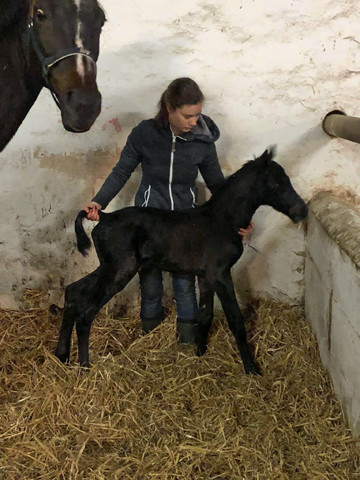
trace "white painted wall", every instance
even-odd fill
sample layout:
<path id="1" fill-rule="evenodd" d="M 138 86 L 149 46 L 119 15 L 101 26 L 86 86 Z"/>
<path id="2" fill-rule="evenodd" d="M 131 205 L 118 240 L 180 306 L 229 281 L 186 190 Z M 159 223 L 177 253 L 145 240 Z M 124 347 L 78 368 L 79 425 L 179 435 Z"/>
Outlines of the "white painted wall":
<path id="1" fill-rule="evenodd" d="M 222 132 L 218 145 L 219 158 L 226 174 L 233 172 L 245 161 L 262 152 L 270 144 L 278 143 L 278 160 L 290 175 L 296 188 L 307 200 L 318 189 L 340 184 L 360 194 L 360 146 L 344 141 L 331 139 L 322 132 L 320 124 L 325 114 L 335 108 L 342 108 L 350 115 L 357 115 L 359 109 L 358 86 L 360 58 L 359 13 L 355 0 L 306 0 L 296 1 L 228 0 L 168 2 L 164 0 L 120 2 L 103 0 L 108 19 L 103 32 L 98 70 L 98 83 L 103 96 L 103 111 L 89 133 L 76 135 L 65 132 L 61 125 L 59 114 L 47 90 L 43 92 L 13 140 L 0 155 L 1 183 L 0 202 L 2 206 L 0 226 L 0 306 L 17 306 L 23 287 L 47 288 L 55 297 L 62 293 L 62 287 L 87 271 L 96 261 L 93 257 L 85 262 L 74 250 L 73 220 L 77 211 L 91 198 L 115 163 L 130 131 L 140 120 L 153 116 L 160 95 L 170 81 L 178 76 L 191 76 L 199 83 L 207 97 L 205 112 L 215 120 Z M 242 260 L 234 271 L 238 291 L 249 290 L 293 302 L 299 301 L 303 294 L 303 231 L 292 225 L 288 219 L 263 207 L 255 216 L 255 230 Z M 139 178 L 138 172 L 111 208 L 122 206 L 131 201 Z M 122 125 L 117 133 L 116 124 Z"/>

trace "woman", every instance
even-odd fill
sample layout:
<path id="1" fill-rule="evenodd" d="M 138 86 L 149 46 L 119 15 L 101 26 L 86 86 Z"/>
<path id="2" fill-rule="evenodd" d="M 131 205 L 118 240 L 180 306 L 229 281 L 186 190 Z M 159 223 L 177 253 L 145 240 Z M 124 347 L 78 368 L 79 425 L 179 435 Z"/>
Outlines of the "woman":
<path id="1" fill-rule="evenodd" d="M 159 109 L 155 118 L 143 121 L 131 131 L 118 162 L 97 194 L 85 208 L 88 214 L 87 219 L 98 221 L 98 210 L 105 209 L 108 204 L 123 187 L 140 162 L 142 166 L 142 179 L 135 198 L 135 206 L 152 207 L 170 210 L 177 210 L 195 207 L 195 181 L 199 171 L 212 194 L 216 188 L 224 179 L 218 160 L 215 144 L 220 135 L 219 129 L 210 118 L 202 114 L 204 96 L 197 84 L 191 78 L 180 78 L 172 81 L 161 97 L 158 105 Z M 177 307 L 177 327 L 180 342 L 193 342 L 197 310 L 197 305 L 194 276 L 189 274 L 172 274 L 174 295 Z M 160 324 L 164 317 L 162 302 L 163 291 L 162 274 L 160 270 L 152 268 L 140 270 L 141 302 L 141 316 L 143 331 L 148 332 Z M 246 229 L 241 229 L 238 234 L 245 236 L 252 230 L 252 224 Z"/>

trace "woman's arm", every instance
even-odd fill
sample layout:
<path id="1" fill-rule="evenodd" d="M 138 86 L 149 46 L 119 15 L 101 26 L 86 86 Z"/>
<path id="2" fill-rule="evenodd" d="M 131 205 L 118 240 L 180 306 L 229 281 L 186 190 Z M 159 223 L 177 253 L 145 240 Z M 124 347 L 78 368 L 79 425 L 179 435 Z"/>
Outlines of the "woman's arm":
<path id="1" fill-rule="evenodd" d="M 209 189 L 211 193 L 214 193 L 217 187 L 223 182 L 224 178 L 219 162 L 217 154 L 216 147 L 214 143 L 213 143 L 208 146 L 208 150 L 206 155 L 202 161 L 199 166 L 199 170 L 204 180 L 206 185 Z"/>
<path id="2" fill-rule="evenodd" d="M 105 209 L 109 203 L 120 191 L 130 177 L 132 173 L 142 160 L 141 149 L 141 136 L 139 130 L 140 124 L 132 130 L 123 149 L 119 160 L 92 201 L 100 205 L 102 209 Z"/>
<path id="3" fill-rule="evenodd" d="M 86 205 L 84 209 L 88 214 L 87 219 L 95 221 L 99 221 L 99 216 L 98 211 L 106 208 L 109 203 L 119 192 L 123 187 L 135 169 L 141 161 L 141 143 L 139 133 L 139 125 L 133 129 L 128 138 L 125 146 L 121 153 L 120 158 L 110 174 L 105 181 L 99 191 L 95 196 L 90 203 Z"/>

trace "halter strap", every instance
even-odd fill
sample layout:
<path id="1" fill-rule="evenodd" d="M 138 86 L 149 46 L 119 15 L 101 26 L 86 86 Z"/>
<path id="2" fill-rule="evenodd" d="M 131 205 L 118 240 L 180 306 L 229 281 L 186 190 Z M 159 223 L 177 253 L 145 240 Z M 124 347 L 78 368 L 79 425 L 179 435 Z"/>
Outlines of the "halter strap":
<path id="1" fill-rule="evenodd" d="M 29 15 L 30 15 L 27 32 L 29 47 L 31 43 L 42 66 L 42 76 L 45 82 L 45 86 L 49 89 L 58 107 L 61 108 L 60 103 L 49 79 L 50 69 L 56 64 L 66 58 L 77 55 L 81 55 L 85 57 L 90 58 L 96 70 L 96 59 L 92 52 L 79 47 L 75 47 L 64 50 L 55 55 L 46 58 L 41 51 L 34 33 L 34 26 L 33 21 L 35 0 L 31 0 L 29 5 L 30 9 Z"/>
<path id="2" fill-rule="evenodd" d="M 32 23 L 34 16 L 35 0 L 30 0 L 29 3 L 29 18 Z"/>

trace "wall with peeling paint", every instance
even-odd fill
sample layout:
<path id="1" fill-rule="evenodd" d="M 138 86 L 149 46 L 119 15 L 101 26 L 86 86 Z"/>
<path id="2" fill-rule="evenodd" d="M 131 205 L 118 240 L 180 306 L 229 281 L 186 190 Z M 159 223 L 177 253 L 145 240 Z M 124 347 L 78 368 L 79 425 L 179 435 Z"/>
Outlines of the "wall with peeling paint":
<path id="1" fill-rule="evenodd" d="M 185 0 L 170 4 L 165 0 L 121 2 L 103 0 L 108 19 L 101 39 L 101 54 L 98 64 L 98 83 L 103 95 L 103 111 L 89 133 L 76 135 L 65 132 L 61 125 L 59 114 L 48 92 L 44 90 L 15 137 L 0 156 L 1 184 L 0 200 L 2 207 L 0 229 L 0 306 L 15 306 L 19 304 L 23 287 L 45 288 L 55 300 L 61 300 L 64 286 L 97 265 L 94 255 L 85 261 L 74 249 L 73 220 L 77 211 L 91 198 L 115 163 L 130 131 L 140 120 L 153 116 L 158 98 L 169 82 L 179 76 L 190 76 L 197 80 L 208 98 L 204 111 L 216 121 L 222 133 L 218 146 L 219 159 L 226 174 L 233 172 L 246 160 L 260 153 L 270 144 L 278 143 L 278 161 L 285 167 L 298 191 L 308 200 L 319 189 L 341 186 L 359 195 L 360 187 L 359 145 L 330 138 L 321 131 L 321 120 L 327 112 L 336 108 L 356 117 L 359 105 L 357 94 L 359 71 L 359 11 L 354 0 L 285 1 L 267 2 L 259 0 L 219 0 L 196 2 Z M 234 271 L 238 294 L 256 292 L 290 302 L 299 302 L 303 295 L 304 233 L 284 217 L 264 206 L 255 214 L 255 233 L 247 242 L 246 253 Z M 109 210 L 131 203 L 141 173 L 136 172 L 124 190 L 110 205 Z"/>

